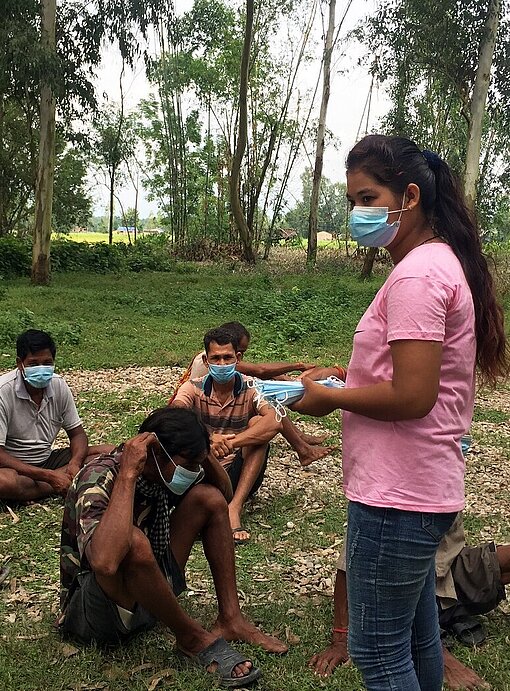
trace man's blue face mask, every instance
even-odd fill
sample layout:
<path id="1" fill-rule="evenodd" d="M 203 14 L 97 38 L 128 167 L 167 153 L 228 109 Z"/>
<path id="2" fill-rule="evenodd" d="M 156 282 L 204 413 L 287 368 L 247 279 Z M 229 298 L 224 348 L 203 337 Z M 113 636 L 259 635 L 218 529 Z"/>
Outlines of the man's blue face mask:
<path id="1" fill-rule="evenodd" d="M 231 364 L 221 365 L 212 364 L 208 362 L 208 366 L 209 372 L 212 378 L 216 383 L 221 384 L 225 384 L 229 382 L 234 376 L 236 371 L 236 362 Z"/>
<path id="2" fill-rule="evenodd" d="M 165 480 L 162 473 L 153 449 L 152 450 L 154 461 L 162 482 L 169 491 L 179 496 L 185 493 L 189 488 L 203 479 L 205 473 L 203 468 L 201 467 L 199 471 L 191 471 L 175 463 L 171 457 L 160 443 L 160 447 L 171 462 L 175 468 L 172 478 L 170 481 Z"/>
<path id="3" fill-rule="evenodd" d="M 25 381 L 34 388 L 41 389 L 46 388 L 54 375 L 54 366 L 50 365 L 35 365 L 33 366 L 23 367 L 22 373 Z"/>
<path id="4" fill-rule="evenodd" d="M 396 236 L 400 226 L 400 221 L 402 213 L 408 209 L 403 206 L 405 202 L 405 193 L 402 202 L 402 208 L 391 211 L 386 207 L 376 207 L 354 206 L 350 214 L 349 223 L 352 238 L 361 245 L 371 247 L 386 247 L 393 241 Z M 398 213 L 400 214 L 397 220 L 391 224 L 387 223 L 389 214 Z"/>

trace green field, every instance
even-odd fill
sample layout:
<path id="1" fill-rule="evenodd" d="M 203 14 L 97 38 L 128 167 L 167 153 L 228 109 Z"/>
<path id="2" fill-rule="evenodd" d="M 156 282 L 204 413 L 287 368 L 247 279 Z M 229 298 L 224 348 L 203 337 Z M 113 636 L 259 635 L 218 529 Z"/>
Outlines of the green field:
<path id="1" fill-rule="evenodd" d="M 108 233 L 88 232 L 72 232 L 70 233 L 52 233 L 52 239 L 66 239 L 77 242 L 87 242 L 92 243 L 103 242 L 108 243 Z M 113 242 L 121 242 L 128 243 L 129 241 L 128 234 L 115 231 L 113 233 Z"/>

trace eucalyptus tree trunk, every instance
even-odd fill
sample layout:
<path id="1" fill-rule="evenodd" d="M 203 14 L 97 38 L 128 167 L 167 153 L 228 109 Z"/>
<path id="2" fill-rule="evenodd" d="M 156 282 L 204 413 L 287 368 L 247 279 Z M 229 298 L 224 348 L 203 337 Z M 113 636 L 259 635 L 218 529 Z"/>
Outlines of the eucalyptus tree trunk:
<path id="1" fill-rule="evenodd" d="M 254 0 L 246 0 L 246 18 L 240 74 L 239 97 L 239 120 L 237 142 L 233 156 L 229 180 L 230 202 L 232 215 L 238 230 L 243 250 L 243 257 L 247 263 L 254 264 L 256 259 L 253 248 L 253 238 L 242 208 L 240 194 L 240 176 L 241 166 L 247 143 L 248 113 L 248 105 L 247 101 L 250 54 L 253 34 Z"/>
<path id="2" fill-rule="evenodd" d="M 33 236 L 33 244 L 31 281 L 35 284 L 48 284 L 50 279 L 50 255 L 52 210 L 55 157 L 55 99 L 51 83 L 43 78 L 41 84 L 39 159 L 35 195 L 35 222 Z M 42 0 L 41 46 L 49 58 L 55 55 L 56 0 Z"/>
<path id="3" fill-rule="evenodd" d="M 497 36 L 501 6 L 500 0 L 489 0 L 486 22 L 480 45 L 479 58 L 470 105 L 469 126 L 464 179 L 464 191 L 467 203 L 470 209 L 474 212 L 476 199 L 476 190 L 479 174 L 482 128 L 490 79 L 490 74 Z"/>
<path id="4" fill-rule="evenodd" d="M 369 247 L 366 253 L 360 275 L 361 280 L 369 279 L 372 274 L 375 258 L 377 254 L 378 248 L 376 247 Z"/>
<path id="5" fill-rule="evenodd" d="M 315 266 L 317 251 L 317 222 L 320 186 L 322 175 L 325 138 L 325 131 L 327 111 L 330 93 L 330 79 L 335 21 L 336 0 L 330 0 L 329 9 L 328 29 L 326 35 L 323 59 L 323 88 L 317 136 L 315 160 L 312 185 L 308 230 L 307 264 L 311 267 Z"/>

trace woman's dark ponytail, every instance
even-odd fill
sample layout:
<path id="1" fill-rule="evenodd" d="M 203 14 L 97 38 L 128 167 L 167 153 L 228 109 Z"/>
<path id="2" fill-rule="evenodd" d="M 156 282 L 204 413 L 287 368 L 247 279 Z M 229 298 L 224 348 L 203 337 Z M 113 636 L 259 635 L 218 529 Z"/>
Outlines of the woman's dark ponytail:
<path id="1" fill-rule="evenodd" d="M 484 382 L 494 385 L 498 377 L 507 377 L 509 372 L 508 344 L 505 337 L 503 310 L 496 300 L 493 278 L 489 270 L 482 248 L 476 220 L 465 204 L 463 194 L 458 182 L 445 162 L 441 161 L 435 172 L 436 182 L 436 197 L 434 225 L 439 235 L 447 241 L 461 263 L 473 297 L 476 320 L 477 366 Z"/>

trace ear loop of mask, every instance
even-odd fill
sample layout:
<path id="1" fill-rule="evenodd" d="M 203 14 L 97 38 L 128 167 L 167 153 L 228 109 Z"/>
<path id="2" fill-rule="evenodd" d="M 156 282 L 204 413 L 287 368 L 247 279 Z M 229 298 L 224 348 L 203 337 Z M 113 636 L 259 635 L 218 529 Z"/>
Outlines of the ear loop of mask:
<path id="1" fill-rule="evenodd" d="M 248 388 L 254 388 L 256 392 L 254 399 L 256 405 L 263 403 L 270 405 L 275 411 L 276 422 L 280 423 L 283 418 L 287 416 L 287 411 L 283 404 L 283 403 L 288 397 L 285 391 L 285 397 L 283 402 L 278 399 L 267 398 L 264 394 L 262 388 L 263 384 L 262 380 L 255 378 L 248 380 L 247 383 Z"/>

